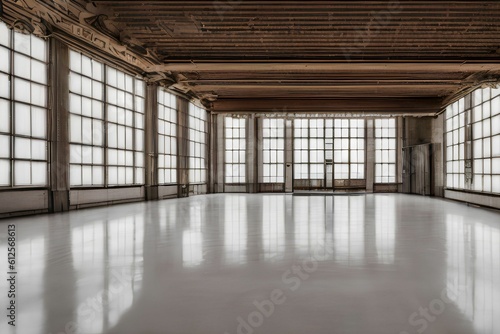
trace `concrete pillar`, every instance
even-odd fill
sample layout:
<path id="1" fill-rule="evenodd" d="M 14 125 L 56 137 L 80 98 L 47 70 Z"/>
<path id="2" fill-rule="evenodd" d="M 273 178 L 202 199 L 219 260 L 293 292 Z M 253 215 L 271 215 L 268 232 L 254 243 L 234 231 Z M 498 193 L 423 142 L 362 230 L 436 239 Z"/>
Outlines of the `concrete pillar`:
<path id="1" fill-rule="evenodd" d="M 444 180 L 445 176 L 444 159 L 444 121 L 444 114 L 442 114 L 434 119 L 433 118 L 432 140 L 433 146 L 432 159 L 433 169 L 432 174 L 432 178 L 434 189 L 433 194 L 437 197 L 444 197 Z"/>
<path id="2" fill-rule="evenodd" d="M 189 102 L 184 99 L 177 97 L 178 113 L 178 125 L 177 130 L 178 136 L 177 140 L 178 144 L 178 168 L 177 172 L 178 176 L 178 196 L 183 196 L 183 193 L 188 195 L 189 185 Z"/>
<path id="3" fill-rule="evenodd" d="M 146 150 L 145 165 L 146 173 L 145 186 L 146 200 L 158 200 L 158 172 L 157 168 L 158 164 L 158 113 L 157 101 L 158 87 L 155 85 L 148 85 L 146 91 L 145 125 L 145 146 Z"/>
<path id="4" fill-rule="evenodd" d="M 49 119 L 48 144 L 50 148 L 50 189 L 49 212 L 60 212 L 69 210 L 69 192 L 70 188 L 69 173 L 70 166 L 69 127 L 69 49 L 65 44 L 53 38 L 50 41 L 50 74 L 51 97 L 52 105 L 49 111 Z"/>
<path id="5" fill-rule="evenodd" d="M 247 122 L 247 136 L 246 140 L 247 144 L 246 158 L 247 178 L 247 185 L 248 183 L 247 191 L 250 193 L 256 193 L 258 188 L 257 169 L 257 154 L 256 131 L 256 121 L 255 114 L 253 114 L 248 117 Z"/>
<path id="6" fill-rule="evenodd" d="M 375 138 L 374 123 L 374 119 L 367 119 L 366 124 L 366 192 L 371 193 L 374 191 L 375 175 Z"/>
<path id="7" fill-rule="evenodd" d="M 256 191 L 259 192 L 260 190 L 260 184 L 263 183 L 263 127 L 263 118 L 259 117 L 256 120 L 257 132 L 255 137 L 256 141 L 255 145 L 257 150 L 255 162 L 256 166 Z"/>
<path id="8" fill-rule="evenodd" d="M 403 141 L 404 137 L 403 128 L 403 117 L 397 117 L 396 120 L 397 131 L 396 133 L 397 137 L 396 150 L 396 157 L 397 161 L 396 168 L 396 175 L 398 186 L 398 192 L 403 192 L 403 173 L 402 175 L 403 167 Z"/>
<path id="9" fill-rule="evenodd" d="M 290 119 L 285 119 L 285 189 L 284 189 L 286 193 L 293 193 L 293 121 Z"/>
<path id="10" fill-rule="evenodd" d="M 215 171 L 215 188 L 217 193 L 224 193 L 224 176 L 225 172 L 224 159 L 225 150 L 224 137 L 224 115 L 218 114 L 214 126 L 216 133 L 215 137 L 216 143 L 216 151 L 217 155 L 214 163 Z"/>

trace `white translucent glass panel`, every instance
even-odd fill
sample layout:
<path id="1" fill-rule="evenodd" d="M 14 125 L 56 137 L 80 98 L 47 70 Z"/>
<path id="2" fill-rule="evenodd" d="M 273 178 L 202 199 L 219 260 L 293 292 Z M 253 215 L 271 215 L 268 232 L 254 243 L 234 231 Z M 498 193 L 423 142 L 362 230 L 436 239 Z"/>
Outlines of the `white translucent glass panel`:
<path id="1" fill-rule="evenodd" d="M 301 179 L 309 179 L 309 119 L 295 119 L 294 122 L 294 179 L 298 180 Z"/>
<path id="2" fill-rule="evenodd" d="M 263 148 L 262 152 L 263 156 L 263 183 L 284 183 L 285 141 L 285 121 L 282 119 L 263 119 L 262 123 L 263 139 Z"/>
<path id="3" fill-rule="evenodd" d="M 447 164 L 446 168 L 447 172 L 447 188 L 464 189 L 465 187 L 465 177 L 464 173 L 465 169 L 465 98 L 461 99 L 448 107 L 446 113 L 446 154 Z M 477 105 L 474 109 L 478 110 Z"/>
<path id="4" fill-rule="evenodd" d="M 365 121 L 354 119 L 335 119 L 333 122 L 333 152 L 334 174 L 334 179 L 338 180 L 347 179 L 365 179 Z"/>
<path id="5" fill-rule="evenodd" d="M 395 183 L 397 176 L 396 166 L 397 158 L 397 134 L 396 119 L 375 119 L 375 183 Z"/>
<path id="6" fill-rule="evenodd" d="M 240 118 L 226 117 L 224 120 L 225 144 L 225 183 L 246 183 L 246 118 Z"/>
<path id="7" fill-rule="evenodd" d="M 173 184 L 177 183 L 177 101 L 176 96 L 167 92 L 161 88 L 158 88 L 158 180 L 159 184 Z"/>
<path id="8" fill-rule="evenodd" d="M 207 112 L 203 109 L 191 103 L 190 102 L 189 109 L 189 169 L 189 177 L 190 183 L 206 183 L 206 157 L 207 123 Z"/>
<path id="9" fill-rule="evenodd" d="M 106 66 L 106 92 L 107 120 L 108 158 L 107 165 L 108 185 L 131 185 L 144 183 L 144 111 L 145 105 L 144 88 L 145 82 L 119 70 Z"/>
<path id="10" fill-rule="evenodd" d="M 474 175 L 471 190 L 482 192 L 487 192 L 500 193 L 500 172 L 498 164 L 500 157 L 500 136 L 500 99 L 495 91 L 489 88 L 475 90 L 472 95 L 474 108 L 472 110 L 472 147 L 473 169 Z M 464 143 L 464 139 L 460 138 L 458 145 Z M 454 152 L 450 152 L 453 156 Z"/>
<path id="11" fill-rule="evenodd" d="M 47 163 L 47 98 L 48 94 L 47 81 L 47 44 L 44 40 L 34 36 L 11 31 L 4 23 L 0 21 L 0 165 L 0 186 L 46 186 L 48 182 Z"/>
<path id="12" fill-rule="evenodd" d="M 70 117 L 69 121 L 70 129 L 70 186 L 105 186 L 104 169 L 105 159 L 104 155 L 105 135 L 104 103 L 103 99 L 104 93 L 104 85 L 102 81 L 104 77 L 104 65 L 75 51 L 70 51 L 70 72 L 69 76 L 70 96 Z"/>
<path id="13" fill-rule="evenodd" d="M 69 77 L 70 95 L 70 136 L 71 148 L 70 165 L 70 180 L 71 186 L 95 186 L 144 184 L 144 123 L 145 93 L 144 82 L 121 71 L 108 67 L 103 64 L 77 52 L 70 50 L 70 73 Z M 107 140 L 107 149 L 104 148 Z"/>

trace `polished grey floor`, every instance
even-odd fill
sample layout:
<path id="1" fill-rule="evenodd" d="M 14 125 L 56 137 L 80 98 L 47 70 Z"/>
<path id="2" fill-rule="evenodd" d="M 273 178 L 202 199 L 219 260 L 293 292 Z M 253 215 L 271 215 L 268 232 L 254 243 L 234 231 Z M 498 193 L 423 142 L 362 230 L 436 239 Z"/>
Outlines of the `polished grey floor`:
<path id="1" fill-rule="evenodd" d="M 0 333 L 38 334 L 87 333 L 147 334 L 160 333 L 210 334 L 257 333 L 288 334 L 321 333 L 392 334 L 434 333 L 471 334 L 500 333 L 500 217 L 498 213 L 441 200 L 405 195 L 318 196 L 260 195 L 215 195 L 83 210 L 69 213 L 4 220 L 0 221 L 0 275 L 7 275 L 7 254 L 6 237 L 8 223 L 17 225 L 17 327 L 8 327 L 4 314 L 0 321 Z M 7 304 L 6 279 L 0 279 L 0 303 L 3 310 Z"/>

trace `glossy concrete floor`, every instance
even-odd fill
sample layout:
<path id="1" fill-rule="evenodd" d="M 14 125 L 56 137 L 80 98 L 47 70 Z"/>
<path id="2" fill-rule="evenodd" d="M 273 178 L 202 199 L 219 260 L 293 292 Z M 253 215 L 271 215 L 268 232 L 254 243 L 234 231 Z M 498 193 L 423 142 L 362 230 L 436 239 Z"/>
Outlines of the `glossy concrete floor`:
<path id="1" fill-rule="evenodd" d="M 448 201 L 405 195 L 319 196 L 259 195 L 214 195 L 174 200 L 91 209 L 61 214 L 12 219 L 0 221 L 0 274 L 7 276 L 7 225 L 15 223 L 17 231 L 17 327 L 7 326 L 7 319 L 3 314 L 0 322 L 0 333 L 39 334 L 84 333 L 151 334 L 155 333 L 216 334 L 250 333 L 295 334 L 313 333 L 400 334 L 426 333 L 471 334 L 500 333 L 500 214 Z M 7 304 L 6 278 L 0 281 L 0 301 L 3 310 Z"/>

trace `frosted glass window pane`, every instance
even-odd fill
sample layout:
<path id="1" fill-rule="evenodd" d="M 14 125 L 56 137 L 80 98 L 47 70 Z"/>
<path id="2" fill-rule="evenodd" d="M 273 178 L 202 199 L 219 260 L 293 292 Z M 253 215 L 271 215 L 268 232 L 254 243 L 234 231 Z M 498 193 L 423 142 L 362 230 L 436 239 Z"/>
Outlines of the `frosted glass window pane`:
<path id="1" fill-rule="evenodd" d="M 80 163 L 82 162 L 81 155 L 81 146 L 79 145 L 70 145 L 70 163 Z"/>
<path id="2" fill-rule="evenodd" d="M 70 185 L 73 186 L 78 186 L 82 185 L 81 180 L 81 166 L 70 165 Z"/>
<path id="3" fill-rule="evenodd" d="M 30 68 L 30 58 L 21 54 L 15 53 L 14 56 L 14 73 L 15 75 L 29 80 L 31 75 Z"/>
<path id="4" fill-rule="evenodd" d="M 32 150 L 31 148 L 32 155 L 32 159 L 37 160 L 45 160 L 46 158 L 46 150 L 47 152 L 46 145 L 46 141 L 38 140 L 32 140 L 31 145 L 32 143 Z"/>
<path id="5" fill-rule="evenodd" d="M 500 134 L 500 115 L 494 117 L 493 116 L 491 120 L 492 128 L 492 135 L 495 135 Z"/>
<path id="6" fill-rule="evenodd" d="M 92 64 L 91 59 L 85 56 L 82 56 L 81 63 L 81 71 L 80 73 L 86 76 L 91 77 L 92 75 Z"/>
<path id="7" fill-rule="evenodd" d="M 81 94 L 85 96 L 92 97 L 92 84 L 91 80 L 85 77 L 81 77 Z"/>
<path id="8" fill-rule="evenodd" d="M 47 82 L 47 68 L 45 64 L 34 60 L 32 61 L 31 62 L 31 78 L 32 80 L 42 84 L 46 84 Z"/>
<path id="9" fill-rule="evenodd" d="M 74 115 L 70 115 L 70 141 L 79 143 L 82 141 L 81 122 L 81 117 Z"/>
<path id="10" fill-rule="evenodd" d="M 136 130 L 136 145 L 135 150 L 140 151 L 142 151 L 144 148 L 144 131 L 138 130 Z"/>
<path id="11" fill-rule="evenodd" d="M 9 77 L 6 75 L 2 73 L 0 73 L 0 97 L 9 98 L 10 98 L 10 84 Z"/>
<path id="12" fill-rule="evenodd" d="M 500 135 L 498 135 L 492 138 L 492 155 L 495 157 L 500 157 Z"/>
<path id="13" fill-rule="evenodd" d="M 0 71 L 2 71 L 6 73 L 9 73 L 10 71 L 10 52 L 7 48 L 1 47 L 0 48 Z"/>
<path id="14" fill-rule="evenodd" d="M 35 185 L 42 186 L 47 184 L 47 166 L 45 162 L 32 162 L 32 185 Z"/>
<path id="15" fill-rule="evenodd" d="M 81 93 L 81 76 L 78 75 L 74 73 L 70 73 L 69 83 L 70 89 L 71 92 L 79 94 Z"/>
<path id="16" fill-rule="evenodd" d="M 495 176 L 492 177 L 492 192 L 496 193 L 500 193 L 500 176 L 495 175 Z"/>
<path id="17" fill-rule="evenodd" d="M 29 161 L 15 161 L 14 168 L 15 177 L 14 184 L 17 185 L 30 185 L 31 181 L 31 165 Z"/>
<path id="18" fill-rule="evenodd" d="M 92 71 L 92 75 L 93 79 L 100 81 L 102 81 L 102 78 L 103 66 L 101 63 L 94 61 L 93 60 L 92 67 L 93 65 Z"/>
<path id="19" fill-rule="evenodd" d="M 496 159 L 492 159 L 492 174 L 500 174 L 500 158 L 494 158 Z"/>
<path id="20" fill-rule="evenodd" d="M 31 35 L 31 55 L 32 57 L 41 61 L 46 61 L 47 54 L 46 53 L 46 47 L 47 43 L 41 38 Z"/>
<path id="21" fill-rule="evenodd" d="M 31 100 L 32 104 L 44 107 L 46 106 L 46 90 L 44 86 L 35 83 L 31 83 Z"/>
<path id="22" fill-rule="evenodd" d="M 31 144 L 29 139 L 21 138 L 14 138 L 15 150 L 15 158 L 22 159 L 30 159 L 31 157 Z"/>
<path id="23" fill-rule="evenodd" d="M 18 32 L 14 32 L 14 50 L 23 53 L 27 55 L 30 55 L 31 47 L 31 40 L 30 35 L 26 35 Z"/>
<path id="24" fill-rule="evenodd" d="M 76 72 L 81 72 L 81 54 L 77 52 L 70 50 L 70 69 Z"/>
<path id="25" fill-rule="evenodd" d="M 93 137 L 92 135 L 93 141 L 93 145 L 100 146 L 104 144 L 104 138 L 103 122 L 99 120 L 93 120 Z"/>
<path id="26" fill-rule="evenodd" d="M 93 184 L 96 185 L 103 185 L 104 183 L 104 168 L 102 167 L 93 166 L 92 168 L 93 178 Z"/>
<path id="27" fill-rule="evenodd" d="M 10 184 L 10 173 L 11 175 L 10 166 L 10 161 L 6 160 L 1 160 L 0 158 L 0 185 L 3 186 L 9 186 Z"/>
<path id="28" fill-rule="evenodd" d="M 32 135 L 33 137 L 46 138 L 46 127 L 47 129 L 46 120 L 46 110 L 44 109 L 39 108 L 35 107 L 31 107 L 31 123 Z"/>
<path id="29" fill-rule="evenodd" d="M 92 185 L 92 167 L 90 166 L 82 166 L 82 181 L 84 185 Z"/>
<path id="30" fill-rule="evenodd" d="M 16 100 L 19 101 L 23 102 L 30 103 L 30 93 L 31 91 L 30 84 L 28 81 L 20 79 L 14 79 L 14 89 L 15 93 L 14 95 Z"/>
<path id="31" fill-rule="evenodd" d="M 9 47 L 10 45 L 11 31 L 4 22 L 0 22 L 0 45 L 3 45 Z"/>
<path id="32" fill-rule="evenodd" d="M 30 106 L 18 103 L 15 106 L 15 134 L 30 136 L 31 135 L 31 131 L 30 127 L 31 123 L 31 117 Z"/>
<path id="33" fill-rule="evenodd" d="M 2 135 L 0 135 L 0 157 L 3 158 L 10 158 L 10 136 Z"/>
<path id="34" fill-rule="evenodd" d="M 93 98 L 98 100 L 102 100 L 103 98 L 103 86 L 101 83 L 94 81 L 92 83 L 93 90 L 92 93 Z"/>
<path id="35" fill-rule="evenodd" d="M 81 118 L 82 126 L 82 143 L 87 144 L 92 144 L 92 124 L 91 119 L 85 118 Z"/>

